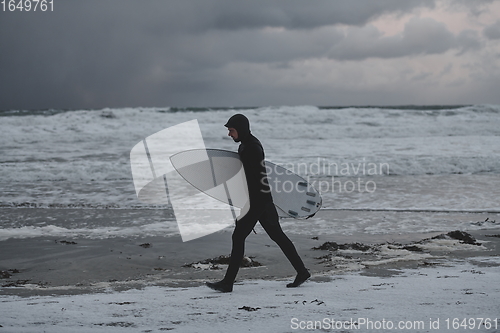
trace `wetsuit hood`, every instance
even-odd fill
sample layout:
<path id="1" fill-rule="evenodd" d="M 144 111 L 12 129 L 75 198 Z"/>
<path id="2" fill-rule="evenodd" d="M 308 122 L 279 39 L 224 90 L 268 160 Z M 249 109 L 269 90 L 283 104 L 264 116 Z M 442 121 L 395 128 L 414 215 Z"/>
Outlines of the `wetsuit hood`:
<path id="1" fill-rule="evenodd" d="M 235 142 L 243 141 L 250 136 L 251 131 L 250 130 L 250 126 L 248 118 L 242 114 L 235 114 L 230 118 L 224 126 L 228 128 L 235 128 L 238 133 L 238 138 Z"/>

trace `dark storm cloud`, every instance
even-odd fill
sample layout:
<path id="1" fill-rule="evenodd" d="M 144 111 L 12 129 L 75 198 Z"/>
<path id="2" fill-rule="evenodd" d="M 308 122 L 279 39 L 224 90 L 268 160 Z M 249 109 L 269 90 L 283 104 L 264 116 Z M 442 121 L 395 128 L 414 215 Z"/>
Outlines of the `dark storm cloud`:
<path id="1" fill-rule="evenodd" d="M 374 26 L 340 28 L 336 27 L 326 27 L 313 30 L 303 30 L 299 31 L 274 29 L 215 32 L 187 36 L 177 44 L 177 48 L 170 53 L 176 54 L 175 58 L 183 59 L 187 69 L 191 66 L 205 68 L 215 68 L 231 62 L 272 63 L 284 63 L 298 59 L 302 59 L 327 57 L 338 60 L 363 60 L 369 58 L 395 58 L 413 55 L 428 54 L 440 54 L 452 49 L 462 52 L 480 47 L 477 34 L 472 31 L 464 31 L 457 35 L 450 32 L 445 25 L 429 18 L 425 19 L 414 18 L 406 25 L 404 31 L 394 36 L 385 36 Z M 202 59 L 200 58 L 197 49 L 204 50 Z"/>
<path id="2" fill-rule="evenodd" d="M 283 27 L 289 29 L 307 29 L 336 24 L 361 25 L 374 18 L 386 13 L 402 13 L 417 7 L 434 6 L 434 0 L 408 0 L 404 1 L 394 0 L 381 0 L 377 1 L 367 0 L 342 0 L 338 1 L 325 0 L 305 1 L 301 0 L 275 1 L 264 0 L 252 1 L 242 1 L 235 4 L 235 0 L 225 0 L 223 1 L 209 1 L 202 9 L 208 9 L 209 17 L 204 23 L 211 23 L 203 28 L 211 28 L 228 30 L 243 29 L 252 29 L 264 27 Z"/>
<path id="3" fill-rule="evenodd" d="M 466 11 L 469 15 L 476 17 L 484 13 L 488 12 L 488 5 L 498 0 L 472 0 L 474 1 L 468 0 L 452 0 L 448 2 L 449 9 L 454 10 L 452 11 L 462 10 Z"/>
<path id="4" fill-rule="evenodd" d="M 491 40 L 500 39 L 500 20 L 494 24 L 486 27 L 483 31 L 484 36 L 485 36 Z"/>
<path id="5" fill-rule="evenodd" d="M 31 108 L 70 108 L 183 105 L 203 105 L 208 100 L 214 101 L 216 96 L 242 94 L 233 90 L 239 85 L 229 81 L 219 70 L 235 63 L 259 63 L 286 67 L 290 61 L 312 58 L 329 58 L 347 60 L 360 60 L 373 57 L 388 58 L 419 54 L 434 54 L 453 49 L 463 52 L 477 46 L 477 36 L 469 32 L 454 36 L 443 24 L 430 20 L 412 20 L 401 35 L 385 37 L 367 22 L 386 14 L 405 14 L 416 8 L 434 8 L 434 0 L 351 0 L 333 1 L 329 0 L 247 1 L 222 0 L 134 1 L 123 0 L 83 1 L 66 0 L 55 2 L 54 13 L 0 13 L 0 109 Z M 219 95 L 211 95 L 216 89 Z"/>
<path id="6" fill-rule="evenodd" d="M 406 24 L 403 32 L 395 36 L 384 36 L 374 26 L 368 26 L 361 28 L 350 28 L 342 40 L 333 46 L 331 52 L 329 52 L 330 57 L 341 60 L 360 60 L 373 57 L 382 58 L 396 58 L 406 56 L 424 54 L 438 54 L 443 53 L 451 49 L 457 49 L 463 52 L 470 49 L 478 48 L 479 46 L 477 35 L 472 31 L 464 31 L 457 36 L 450 32 L 444 24 L 429 18 L 422 19 L 418 18 L 414 18 Z"/>

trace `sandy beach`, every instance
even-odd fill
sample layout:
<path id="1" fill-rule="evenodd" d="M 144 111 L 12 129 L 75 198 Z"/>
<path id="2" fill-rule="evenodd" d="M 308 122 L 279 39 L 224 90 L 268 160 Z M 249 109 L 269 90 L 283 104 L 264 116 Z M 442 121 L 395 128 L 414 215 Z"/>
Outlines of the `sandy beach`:
<path id="1" fill-rule="evenodd" d="M 231 332 L 235 331 L 262 332 L 326 331 L 358 332 L 387 331 L 403 322 L 407 324 L 405 330 L 416 332 L 431 332 L 466 331 L 476 325 L 474 331 L 497 332 L 500 269 L 500 228 L 483 230 L 442 232 L 419 234 L 295 235 L 290 235 L 313 275 L 310 281 L 295 289 L 286 289 L 285 284 L 294 278 L 294 271 L 278 248 L 260 228 L 247 239 L 246 253 L 250 267 L 242 267 L 232 294 L 221 294 L 204 287 L 204 282 L 220 279 L 225 271 L 224 258 L 230 251 L 231 229 L 189 242 L 183 243 L 179 237 L 106 238 L 98 239 L 43 237 L 3 240 L 0 244 L 0 313 L 0 332 L 113 332 L 117 331 L 148 332 L 172 331 L 181 332 Z M 467 329 L 457 324 L 457 319 L 466 320 Z M 319 218 L 329 218 L 326 210 Z M 490 318 L 480 324 L 478 318 Z"/>

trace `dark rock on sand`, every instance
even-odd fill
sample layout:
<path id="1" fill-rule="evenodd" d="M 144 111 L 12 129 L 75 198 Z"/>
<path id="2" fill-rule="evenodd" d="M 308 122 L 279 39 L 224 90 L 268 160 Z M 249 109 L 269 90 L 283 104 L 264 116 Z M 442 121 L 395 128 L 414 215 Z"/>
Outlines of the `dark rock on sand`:
<path id="1" fill-rule="evenodd" d="M 54 242 L 66 245 L 76 245 L 77 243 L 73 241 L 68 241 L 64 240 L 58 241 L 57 240 Z"/>
<path id="2" fill-rule="evenodd" d="M 216 265 L 228 265 L 230 260 L 230 256 L 226 256 L 222 255 L 220 256 L 215 258 L 203 260 L 203 261 L 187 264 L 186 264 L 181 267 L 194 268 L 199 264 L 208 265 L 210 265 L 210 269 L 221 269 Z M 253 257 L 244 257 L 240 265 L 240 267 L 257 267 L 262 266 L 262 264 L 254 260 L 253 261 Z"/>
<path id="3" fill-rule="evenodd" d="M 256 307 L 258 308 L 255 308 L 247 306 L 244 306 L 237 309 L 241 310 L 245 310 L 250 312 L 259 310 L 261 308 Z"/>
<path id="4" fill-rule="evenodd" d="M 0 278 L 2 279 L 6 279 L 11 277 L 12 275 L 7 271 L 0 271 Z"/>
<path id="5" fill-rule="evenodd" d="M 30 280 L 29 279 L 27 280 L 23 280 L 11 281 L 1 286 L 5 288 L 10 287 L 19 287 L 27 284 Z"/>
<path id="6" fill-rule="evenodd" d="M 476 245 L 480 246 L 482 244 L 477 242 L 475 238 L 470 234 L 466 232 L 458 230 L 453 231 L 449 232 L 446 234 L 442 234 L 434 237 L 431 239 L 445 239 L 449 238 L 458 240 L 462 243 L 465 244 Z"/>
<path id="7" fill-rule="evenodd" d="M 406 245 L 408 246 L 403 246 L 403 249 L 414 252 L 424 252 L 423 249 L 415 245 Z"/>
<path id="8" fill-rule="evenodd" d="M 17 269 L 11 269 L 4 271 L 0 271 L 0 279 L 5 279 L 9 278 L 14 274 L 20 273 L 21 272 Z"/>
<path id="9" fill-rule="evenodd" d="M 319 250 L 336 251 L 340 249 L 341 250 L 356 250 L 364 252 L 371 250 L 372 248 L 371 246 L 360 243 L 339 244 L 335 242 L 326 242 L 321 245 L 322 246 L 317 247 L 314 247 L 313 250 Z"/>

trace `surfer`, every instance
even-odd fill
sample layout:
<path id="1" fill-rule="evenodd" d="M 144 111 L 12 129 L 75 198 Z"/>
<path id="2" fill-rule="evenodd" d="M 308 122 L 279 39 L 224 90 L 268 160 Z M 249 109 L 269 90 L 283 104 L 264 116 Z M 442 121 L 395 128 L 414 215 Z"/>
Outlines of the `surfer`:
<path id="1" fill-rule="evenodd" d="M 230 293 L 244 255 L 245 240 L 254 228 L 258 220 L 272 240 L 276 242 L 297 272 L 295 280 L 287 285 L 288 288 L 298 287 L 311 276 L 297 252 L 295 246 L 282 230 L 279 222 L 279 218 L 269 188 L 264 161 L 264 149 L 259 140 L 251 134 L 248 118 L 241 114 L 234 114 L 225 125 L 228 129 L 228 135 L 236 142 L 240 143 L 238 152 L 244 168 L 248 189 L 250 205 L 247 213 L 242 217 L 237 219 L 235 228 L 232 235 L 232 248 L 230 262 L 224 278 L 220 281 L 212 283 L 207 281 L 207 286 L 217 291 Z"/>

